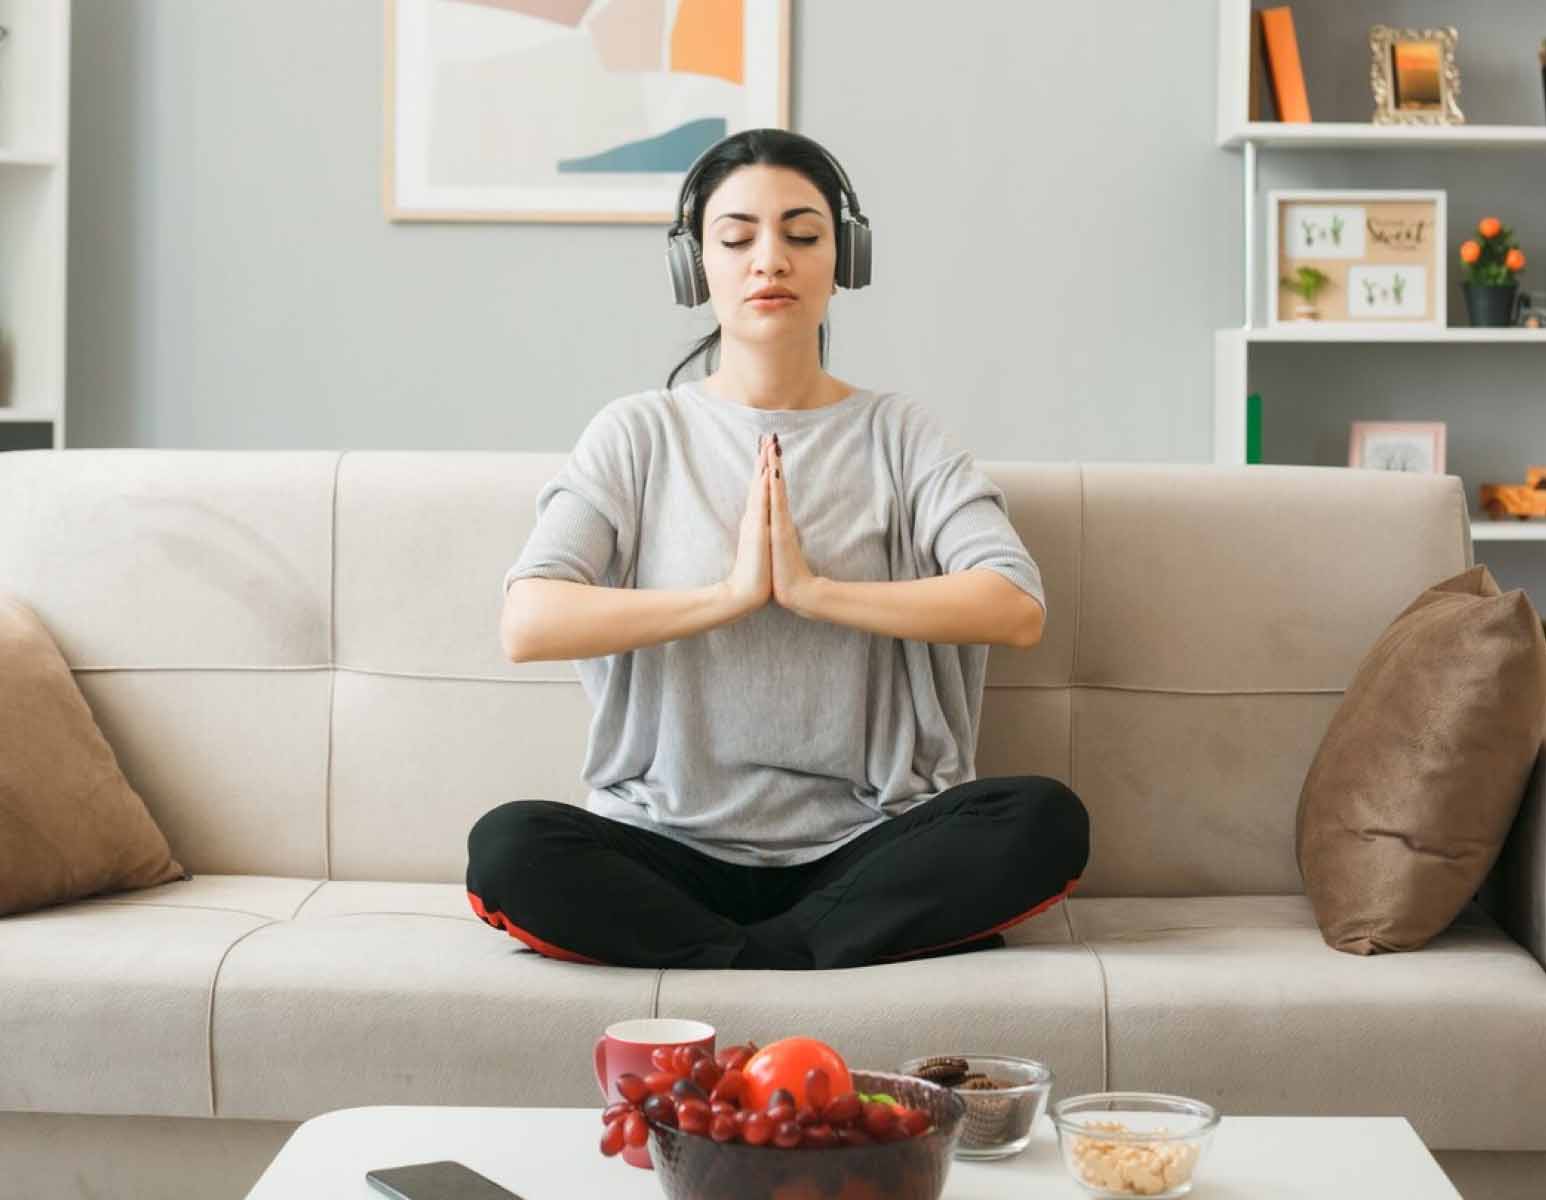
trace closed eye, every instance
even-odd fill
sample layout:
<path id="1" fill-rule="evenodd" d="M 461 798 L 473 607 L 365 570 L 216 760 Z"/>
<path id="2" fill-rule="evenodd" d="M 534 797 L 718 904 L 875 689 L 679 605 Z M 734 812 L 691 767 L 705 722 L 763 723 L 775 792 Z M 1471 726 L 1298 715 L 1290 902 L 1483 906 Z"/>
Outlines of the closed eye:
<path id="1" fill-rule="evenodd" d="M 800 237 L 791 235 L 790 240 L 803 244 L 810 244 L 820 239 L 818 236 Z M 721 244 L 728 248 L 737 248 L 749 244 L 752 239 L 747 238 L 737 242 L 722 242 Z"/>

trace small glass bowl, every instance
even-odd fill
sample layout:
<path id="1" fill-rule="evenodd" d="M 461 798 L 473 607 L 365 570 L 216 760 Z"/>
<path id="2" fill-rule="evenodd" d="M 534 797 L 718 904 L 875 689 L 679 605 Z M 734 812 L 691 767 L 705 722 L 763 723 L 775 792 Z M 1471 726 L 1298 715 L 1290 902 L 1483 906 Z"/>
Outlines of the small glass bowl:
<path id="1" fill-rule="evenodd" d="M 1126 1200 L 1137 1195 L 1153 1200 L 1176 1200 L 1190 1193 L 1220 1117 L 1217 1111 L 1207 1103 L 1178 1096 L 1138 1092 L 1103 1092 L 1067 1098 L 1052 1105 L 1051 1113 L 1065 1167 L 1086 1192 L 1103 1200 Z"/>
<path id="2" fill-rule="evenodd" d="M 969 1073 L 981 1073 L 1011 1083 L 1012 1087 L 989 1090 L 951 1089 L 966 1104 L 966 1114 L 953 1156 L 960 1160 L 985 1160 L 1009 1157 L 1022 1152 L 1030 1142 L 1034 1124 L 1045 1109 L 1054 1083 L 1054 1074 L 1049 1066 L 1036 1060 L 1007 1056 L 965 1054 L 954 1056 L 965 1059 Z M 911 1075 L 928 1060 L 919 1056 L 902 1064 L 901 1073 Z"/>

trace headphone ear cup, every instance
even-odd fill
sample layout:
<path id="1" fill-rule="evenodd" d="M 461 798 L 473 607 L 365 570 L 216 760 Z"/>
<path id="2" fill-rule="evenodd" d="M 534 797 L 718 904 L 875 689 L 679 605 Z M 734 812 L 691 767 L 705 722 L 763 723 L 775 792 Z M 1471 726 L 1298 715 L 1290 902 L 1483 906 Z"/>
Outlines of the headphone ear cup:
<path id="1" fill-rule="evenodd" d="M 837 282 L 846 288 L 855 289 L 867 286 L 871 281 L 871 232 L 868 224 L 846 217 L 841 224 L 838 242 L 838 261 L 836 275 Z"/>
<path id="2" fill-rule="evenodd" d="M 668 242 L 668 263 L 675 303 L 687 307 L 697 307 L 709 298 L 708 286 L 702 262 L 701 251 L 691 231 L 683 231 L 671 236 Z"/>

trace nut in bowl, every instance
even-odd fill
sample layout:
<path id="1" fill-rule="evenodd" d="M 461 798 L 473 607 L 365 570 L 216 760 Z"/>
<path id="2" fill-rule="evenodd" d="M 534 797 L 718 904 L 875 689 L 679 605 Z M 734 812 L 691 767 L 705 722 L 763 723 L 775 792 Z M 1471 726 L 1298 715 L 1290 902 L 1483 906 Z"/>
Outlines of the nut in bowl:
<path id="1" fill-rule="evenodd" d="M 1176 1200 L 1190 1193 L 1219 1120 L 1217 1110 L 1203 1102 L 1165 1094 L 1133 1092 L 1106 1092 L 1068 1098 L 1053 1104 L 1051 1112 L 1064 1164 L 1075 1179 L 1089 1194 L 1109 1200 L 1139 1196 L 1162 1200 Z"/>
<path id="2" fill-rule="evenodd" d="M 954 1156 L 961 1160 L 1003 1159 L 1023 1151 L 1030 1141 L 1034 1124 L 1045 1109 L 1054 1083 L 1054 1074 L 1048 1065 L 1032 1059 L 989 1055 L 940 1055 L 912 1059 L 901 1065 L 902 1073 L 950 1087 L 964 1101 L 966 1114 Z"/>

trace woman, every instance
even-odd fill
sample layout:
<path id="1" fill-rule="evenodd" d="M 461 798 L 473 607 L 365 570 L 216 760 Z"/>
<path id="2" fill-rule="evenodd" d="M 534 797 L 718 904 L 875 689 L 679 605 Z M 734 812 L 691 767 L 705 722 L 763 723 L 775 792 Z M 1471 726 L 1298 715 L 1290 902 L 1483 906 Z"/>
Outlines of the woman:
<path id="1" fill-rule="evenodd" d="M 702 267 L 677 285 L 679 301 L 695 303 L 705 286 L 720 324 L 657 389 L 616 399 L 589 423 L 561 473 L 539 493 L 535 530 L 507 577 L 500 636 L 511 661 L 574 660 L 595 711 L 583 773 L 591 789 L 586 808 L 537 799 L 509 802 L 482 816 L 469 835 L 468 896 L 479 916 L 545 954 L 572 961 L 657 967 L 831 968 L 1003 945 L 999 931 L 1067 896 L 1087 862 L 1089 821 L 1080 800 L 1058 780 L 1035 776 L 974 779 L 974 757 L 988 645 L 1035 646 L 1046 609 L 1039 571 L 1008 521 L 1002 494 L 914 400 L 852 385 L 826 372 L 826 305 L 838 282 L 868 282 L 868 230 L 859 245 L 836 164 L 814 141 L 780 130 L 759 128 L 721 140 L 694 164 L 690 228 Z M 691 359 L 712 349 L 719 363 L 701 382 L 675 382 Z"/>

